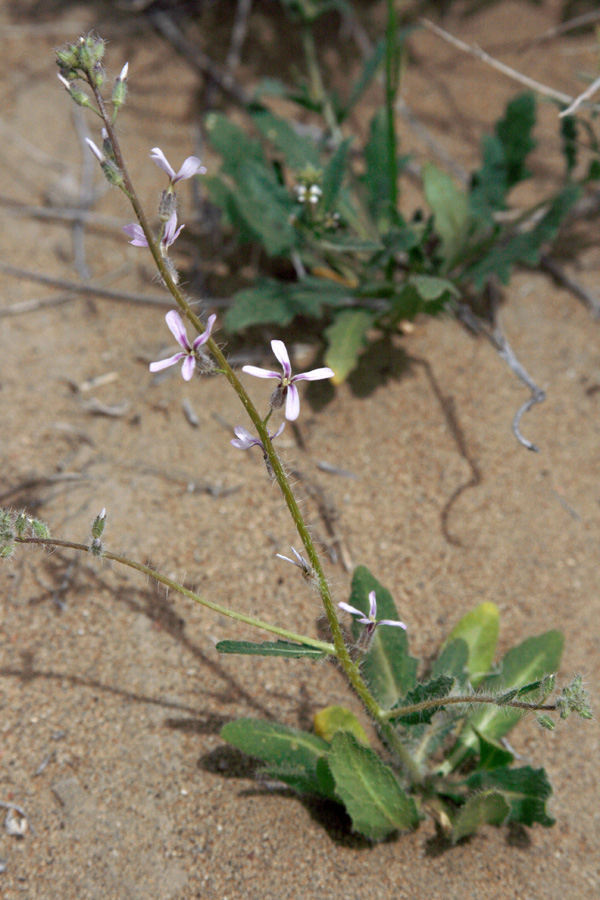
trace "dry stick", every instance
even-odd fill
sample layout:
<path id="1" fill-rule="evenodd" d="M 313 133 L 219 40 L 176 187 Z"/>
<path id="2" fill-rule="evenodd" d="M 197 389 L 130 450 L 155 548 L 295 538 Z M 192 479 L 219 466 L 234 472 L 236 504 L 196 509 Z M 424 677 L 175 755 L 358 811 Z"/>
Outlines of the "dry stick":
<path id="1" fill-rule="evenodd" d="M 421 18 L 420 23 L 429 30 L 456 48 L 477 58 L 504 74 L 508 77 L 541 94 L 561 103 L 569 105 L 573 103 L 575 98 L 569 95 L 554 89 L 523 74 L 511 67 L 499 61 L 476 45 L 470 45 L 452 35 L 429 20 Z M 594 104 L 590 107 L 596 111 L 600 111 L 600 106 Z"/>
<path id="2" fill-rule="evenodd" d="M 123 220 L 117 217 L 105 215 L 82 209 L 66 207 L 53 207 L 29 205 L 7 195 L 0 193 L 0 204 L 9 207 L 11 214 L 26 216 L 42 220 L 73 222 L 79 222 L 108 229 L 112 232 L 121 227 Z"/>
<path id="3" fill-rule="evenodd" d="M 470 174 L 459 164 L 452 157 L 438 141 L 431 132 L 417 117 L 413 111 L 404 99 L 400 98 L 397 102 L 396 106 L 396 110 L 405 120 L 411 129 L 452 173 L 463 186 L 468 186 L 470 182 Z"/>
<path id="4" fill-rule="evenodd" d="M 583 92 L 565 109 L 559 112 L 559 118 L 561 118 L 572 115 L 581 105 L 600 89 L 600 76 L 590 84 L 587 89 Z"/>
<path id="5" fill-rule="evenodd" d="M 190 43 L 169 14 L 161 9 L 148 9 L 145 13 L 152 24 L 174 47 L 190 64 L 204 75 L 210 78 L 227 94 L 244 107 L 250 106 L 253 102 L 251 95 L 240 86 L 231 73 L 214 63 L 207 54 L 197 47 Z"/>
<path id="6" fill-rule="evenodd" d="M 0 262 L 0 270 L 11 276 L 30 280 L 60 288 L 69 292 L 93 295 L 107 299 L 163 307 L 173 307 L 173 301 L 165 297 L 124 292 L 107 289 L 94 284 L 76 282 L 65 279 L 56 278 L 16 267 Z M 12 307 L 0 309 L 0 316 L 13 314 Z M 48 305 L 50 305 L 51 300 L 56 298 L 49 298 Z M 35 301 L 25 301 L 30 305 Z M 19 311 L 29 311 L 29 309 L 23 309 Z"/>
<path id="7" fill-rule="evenodd" d="M 495 326 L 491 332 L 466 304 L 459 304 L 457 308 L 457 316 L 466 326 L 476 334 L 483 334 L 495 348 L 501 357 L 522 382 L 530 389 L 532 395 L 518 410 L 513 419 L 512 429 L 518 441 L 525 447 L 534 452 L 539 452 L 539 448 L 523 436 L 520 430 L 520 423 L 523 415 L 531 409 L 533 405 L 543 402 L 546 398 L 545 391 L 537 385 L 519 361 L 499 326 Z"/>
<path id="8" fill-rule="evenodd" d="M 586 289 L 578 282 L 566 273 L 562 267 L 554 260 L 546 254 L 542 254 L 540 261 L 540 267 L 550 273 L 557 282 L 569 290 L 579 299 L 585 303 L 594 319 L 600 319 L 600 299 L 590 291 Z"/>
<path id="9" fill-rule="evenodd" d="M 590 24 L 600 19 L 600 10 L 594 10 L 575 17 L 565 22 L 558 26 L 551 28 L 535 39 L 533 43 L 537 44 L 569 32 L 580 27 Z"/>

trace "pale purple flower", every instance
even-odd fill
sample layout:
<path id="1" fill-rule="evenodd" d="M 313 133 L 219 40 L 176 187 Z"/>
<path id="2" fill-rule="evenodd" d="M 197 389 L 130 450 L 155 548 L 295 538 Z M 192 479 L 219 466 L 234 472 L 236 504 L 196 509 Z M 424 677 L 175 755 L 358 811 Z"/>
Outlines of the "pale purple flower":
<path id="1" fill-rule="evenodd" d="M 169 163 L 161 149 L 157 147 L 152 149 L 150 156 L 157 165 L 170 176 L 170 187 L 172 187 L 182 180 L 188 179 L 197 174 L 202 174 L 206 172 L 206 168 L 201 163 L 200 159 L 194 156 L 191 156 L 185 159 L 177 174 Z"/>
<path id="2" fill-rule="evenodd" d="M 299 393 L 295 383 L 302 380 L 315 381 L 334 376 L 333 370 L 327 367 L 320 368 L 292 376 L 291 366 L 287 349 L 284 343 L 279 340 L 272 340 L 271 345 L 273 352 L 282 366 L 283 374 L 253 366 L 244 366 L 242 372 L 261 378 L 273 378 L 279 380 L 279 385 L 276 389 L 271 400 L 272 408 L 278 408 L 283 404 L 284 398 L 286 403 L 285 416 L 288 420 L 292 421 L 298 418 L 300 405 Z"/>
<path id="3" fill-rule="evenodd" d="M 209 340 L 216 317 L 213 313 L 208 319 L 206 330 L 190 344 L 181 317 L 177 311 L 173 310 L 166 314 L 165 320 L 171 332 L 182 349 L 171 357 L 166 359 L 151 363 L 149 367 L 151 372 L 158 372 L 183 360 L 182 369 L 182 376 L 187 382 L 192 378 L 195 368 L 199 348 Z"/>
<path id="4" fill-rule="evenodd" d="M 181 231 L 185 227 L 183 224 L 177 228 L 177 213 L 173 212 L 166 224 L 164 230 L 163 235 L 160 242 L 161 248 L 164 251 L 175 242 Z M 130 223 L 121 229 L 133 240 L 129 241 L 133 246 L 144 247 L 148 247 L 148 242 L 141 226 L 137 223 Z"/>
<path id="5" fill-rule="evenodd" d="M 236 438 L 231 440 L 231 444 L 238 449 L 244 450 L 249 449 L 253 446 L 259 446 L 262 450 L 264 455 L 266 452 L 264 446 L 259 438 L 252 435 L 247 429 L 242 426 L 235 426 L 234 431 Z M 285 423 L 284 422 L 274 434 L 269 434 L 269 438 L 273 440 L 281 434 L 285 427 Z"/>
<path id="6" fill-rule="evenodd" d="M 342 609 L 350 613 L 359 617 L 356 621 L 366 626 L 366 630 L 368 634 L 372 634 L 378 625 L 387 625 L 399 627 L 406 629 L 407 627 L 404 623 L 394 620 L 381 620 L 377 621 L 377 604 L 375 591 L 370 591 L 369 596 L 370 609 L 367 617 L 361 610 L 343 602 L 339 602 L 338 606 Z"/>
<path id="7" fill-rule="evenodd" d="M 305 580 L 312 580 L 314 575 L 313 570 L 310 564 L 301 554 L 297 552 L 295 548 L 291 546 L 291 549 L 297 559 L 294 560 L 281 554 L 276 554 L 278 558 L 287 561 L 301 570 L 302 575 Z"/>

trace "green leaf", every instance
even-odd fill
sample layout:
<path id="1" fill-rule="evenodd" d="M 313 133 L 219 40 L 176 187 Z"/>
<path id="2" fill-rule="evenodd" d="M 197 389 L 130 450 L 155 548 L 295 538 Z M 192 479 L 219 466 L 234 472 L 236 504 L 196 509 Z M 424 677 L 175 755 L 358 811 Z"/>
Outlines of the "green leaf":
<path id="1" fill-rule="evenodd" d="M 479 760 L 477 770 L 491 770 L 508 766 L 513 762 L 514 758 L 513 754 L 497 742 L 487 738 L 477 732 L 477 736 L 479 741 Z"/>
<path id="2" fill-rule="evenodd" d="M 468 659 L 466 667 L 473 685 L 477 685 L 488 672 L 493 661 L 498 639 L 499 629 L 499 611 L 496 605 L 490 602 L 484 602 L 462 618 L 452 630 L 442 646 L 442 650 L 449 646 L 452 642 L 459 638 L 466 642 L 468 649 Z"/>
<path id="3" fill-rule="evenodd" d="M 375 630 L 371 645 L 363 659 L 361 667 L 362 674 L 375 698 L 383 708 L 391 709 L 399 699 L 415 687 L 418 661 L 409 655 L 406 630 L 396 627 L 381 626 Z M 373 589 L 376 593 L 378 619 L 398 620 L 399 616 L 390 592 L 379 583 L 366 567 L 361 566 L 355 569 L 353 576 L 349 604 L 369 615 L 369 604 L 368 595 Z M 352 626 L 353 636 L 356 641 L 364 629 L 355 619 Z"/>
<path id="4" fill-rule="evenodd" d="M 529 638 L 506 654 L 500 665 L 498 674 L 485 678 L 478 686 L 485 693 L 496 693 L 529 684 L 533 680 L 558 671 L 564 643 L 563 635 L 557 631 L 549 631 L 539 636 Z M 453 753 L 453 762 L 461 761 L 469 750 L 476 749 L 478 745 L 478 733 L 489 739 L 496 739 L 506 734 L 522 717 L 523 711 L 505 707 L 499 708 L 489 704 L 474 709 L 468 720 L 469 725 L 460 736 L 458 752 Z"/>
<path id="5" fill-rule="evenodd" d="M 314 715 L 314 723 L 315 733 L 330 743 L 337 732 L 343 731 L 351 733 L 359 743 L 369 747 L 369 740 L 359 720 L 351 711 L 344 707 L 336 705 L 332 705 L 321 710 Z"/>
<path id="6" fill-rule="evenodd" d="M 380 223 L 382 231 L 387 230 L 390 208 L 392 204 L 392 195 L 388 178 L 389 169 L 388 160 L 389 152 L 385 106 L 381 106 L 371 121 L 369 139 L 364 149 L 365 163 L 365 173 L 363 179 L 367 191 L 369 208 L 374 219 Z"/>
<path id="7" fill-rule="evenodd" d="M 352 820 L 354 830 L 375 841 L 383 839 L 397 830 L 406 830 L 414 828 L 419 820 L 415 802 L 405 794 L 391 768 L 385 765 L 376 753 L 368 748 L 361 746 L 349 732 L 339 732 L 334 736 L 331 752 L 327 760 L 335 782 L 336 793 L 344 804 Z"/>
<path id="8" fill-rule="evenodd" d="M 453 677 L 460 684 L 464 684 L 468 679 L 468 670 L 469 646 L 463 638 L 459 637 L 451 641 L 447 641 L 433 665 L 431 673 L 433 679 L 443 675 L 447 675 Z"/>
<path id="9" fill-rule="evenodd" d="M 316 660 L 324 658 L 326 654 L 317 648 L 306 645 L 279 640 L 260 643 L 241 641 L 226 640 L 218 642 L 215 649 L 220 653 L 231 654 L 265 656 L 278 656 L 292 658 L 304 657 Z"/>
<path id="10" fill-rule="evenodd" d="M 240 164 L 252 160 L 264 166 L 267 165 L 263 151 L 259 142 L 248 137 L 244 131 L 232 122 L 230 118 L 211 111 L 206 118 L 205 123 L 208 135 L 213 146 L 223 158 L 224 170 L 233 175 Z"/>
<path id="11" fill-rule="evenodd" d="M 349 296 L 349 289 L 328 279 L 308 278 L 297 284 L 285 284 L 273 279 L 262 279 L 254 287 L 238 292 L 234 297 L 234 304 L 225 317 L 226 327 L 231 331 L 239 331 L 251 325 L 273 322 L 283 326 L 288 324 L 298 315 L 317 317 L 321 315 L 324 304 L 334 307 L 344 302 Z"/>
<path id="12" fill-rule="evenodd" d="M 348 116 L 374 77 L 385 56 L 386 46 L 385 38 L 382 37 L 377 43 L 371 54 L 365 61 L 361 74 L 354 84 L 349 97 L 338 118 L 340 123 Z"/>
<path id="13" fill-rule="evenodd" d="M 331 798 L 331 794 L 325 793 L 323 773 L 317 775 L 317 762 L 330 751 L 330 745 L 316 735 L 273 722 L 248 718 L 243 718 L 227 724 L 221 731 L 222 738 L 230 744 L 248 755 L 259 759 L 267 764 L 269 773 L 300 791 L 320 794 Z"/>
<path id="14" fill-rule="evenodd" d="M 525 159 L 537 144 L 530 134 L 535 124 L 536 111 L 535 106 L 535 96 L 531 93 L 523 93 L 508 103 L 505 117 L 497 123 L 495 130 L 504 152 L 507 189 L 532 175 L 525 167 Z"/>
<path id="15" fill-rule="evenodd" d="M 457 816 L 453 824 L 452 835 L 452 841 L 455 842 L 471 834 L 475 833 L 482 824 L 492 824 L 498 826 L 505 821 L 509 813 L 509 805 L 499 791 L 487 791 L 471 796 Z"/>
<path id="16" fill-rule="evenodd" d="M 366 333 L 372 325 L 375 318 L 374 314 L 360 309 L 355 310 L 344 310 L 337 314 L 332 324 L 323 331 L 329 345 L 325 354 L 325 364 L 334 370 L 335 375 L 333 379 L 333 384 L 340 384 L 344 382 L 351 371 L 356 367 L 360 353 L 366 343 Z"/>
<path id="17" fill-rule="evenodd" d="M 476 772 L 467 779 L 468 786 L 477 791 L 491 789 L 500 791 L 510 806 L 508 820 L 530 826 L 537 822 L 546 827 L 552 826 L 555 821 L 546 811 L 546 804 L 553 792 L 544 768 L 536 769 L 526 766 L 517 769 L 497 768 L 492 771 Z"/>
<path id="18" fill-rule="evenodd" d="M 394 708 L 407 706 L 420 703 L 427 700 L 436 699 L 442 700 L 451 692 L 455 679 L 444 674 L 425 683 L 420 683 L 401 700 Z M 441 703 L 433 707 L 397 717 L 393 721 L 406 725 L 416 725 L 424 723 L 430 723 L 434 714 L 446 707 Z"/>
<path id="19" fill-rule="evenodd" d="M 323 193 L 321 199 L 321 208 L 325 213 L 334 209 L 345 176 L 348 157 L 352 138 L 348 138 L 343 141 L 339 145 L 326 166 L 323 176 L 322 189 Z"/>
<path id="20" fill-rule="evenodd" d="M 442 254 L 448 269 L 467 243 L 471 224 L 471 218 L 468 199 L 465 193 L 458 189 L 450 176 L 438 168 L 433 163 L 429 163 L 423 167 L 423 183 L 426 200 L 434 215 L 434 227 L 441 240 Z"/>
<path id="21" fill-rule="evenodd" d="M 576 116 L 566 116 L 560 119 L 562 146 L 562 150 L 566 166 L 566 171 L 567 177 L 571 175 L 577 163 L 578 147 L 578 124 Z"/>
<path id="22" fill-rule="evenodd" d="M 283 255 L 291 250 L 297 242 L 297 234 L 290 221 L 290 215 L 293 203 L 287 192 L 264 166 L 252 160 L 238 164 L 235 174 L 236 188 L 233 198 L 237 210 L 248 226 L 262 243 L 266 252 L 270 256 Z"/>
<path id="23" fill-rule="evenodd" d="M 460 297 L 460 293 L 454 284 L 450 281 L 446 279 L 433 276 L 423 275 L 410 275 L 407 282 L 412 285 L 417 291 L 420 297 L 426 302 L 430 302 L 438 300 L 446 294 L 452 295 L 456 297 Z"/>
<path id="24" fill-rule="evenodd" d="M 293 127 L 285 120 L 278 117 L 268 110 L 260 110 L 252 113 L 252 119 L 262 135 L 280 150 L 283 154 L 286 164 L 293 169 L 302 169 L 310 166 L 320 168 L 320 155 L 318 147 L 313 141 L 295 131 Z"/>
<path id="25" fill-rule="evenodd" d="M 465 270 L 465 277 L 471 279 L 476 289 L 480 290 L 491 275 L 495 275 L 503 284 L 508 282 L 513 265 L 520 263 L 530 266 L 538 265 L 542 246 L 555 238 L 567 214 L 580 196 L 580 188 L 574 184 L 568 184 L 553 200 L 546 213 L 538 223 L 527 232 L 509 233 L 508 237 L 498 240 L 487 253 L 482 256 L 477 262 Z"/>

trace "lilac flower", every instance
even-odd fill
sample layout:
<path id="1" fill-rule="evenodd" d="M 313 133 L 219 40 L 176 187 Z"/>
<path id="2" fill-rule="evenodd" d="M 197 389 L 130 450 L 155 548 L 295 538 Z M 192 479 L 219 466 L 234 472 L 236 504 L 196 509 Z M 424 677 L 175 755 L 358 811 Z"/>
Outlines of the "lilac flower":
<path id="1" fill-rule="evenodd" d="M 278 558 L 288 562 L 300 569 L 303 577 L 306 581 L 312 581 L 314 575 L 313 570 L 310 564 L 302 555 L 298 553 L 294 547 L 290 547 L 297 560 L 294 560 L 281 554 L 276 554 Z"/>
<path id="2" fill-rule="evenodd" d="M 352 614 L 361 617 L 356 620 L 361 624 L 365 625 L 367 634 L 372 634 L 379 625 L 387 625 L 399 627 L 406 629 L 407 627 L 404 623 L 394 620 L 376 620 L 377 612 L 376 592 L 372 590 L 369 594 L 369 600 L 370 606 L 369 615 L 367 616 L 360 610 L 344 602 L 339 602 L 338 606 L 342 609 Z"/>
<path id="3" fill-rule="evenodd" d="M 183 359 L 182 370 L 182 376 L 187 382 L 192 378 L 197 360 L 199 348 L 209 340 L 216 317 L 214 314 L 209 317 L 205 331 L 190 344 L 186 332 L 182 319 L 177 311 L 172 310 L 166 314 L 165 320 L 176 341 L 183 349 L 171 357 L 166 359 L 151 363 L 149 367 L 151 372 L 157 372 L 173 365 Z"/>
<path id="4" fill-rule="evenodd" d="M 244 450 L 249 449 L 253 446 L 259 446 L 266 456 L 265 448 L 260 439 L 252 435 L 248 430 L 241 426 L 235 426 L 234 431 L 236 438 L 231 440 L 231 444 L 238 449 Z M 269 434 L 269 438 L 273 440 L 281 434 L 285 427 L 285 423 L 284 422 L 274 434 Z"/>
<path id="5" fill-rule="evenodd" d="M 164 253 L 168 247 L 172 245 L 179 235 L 181 231 L 185 226 L 183 224 L 177 228 L 177 213 L 173 212 L 166 224 L 164 230 L 160 243 L 161 249 Z M 148 242 L 141 226 L 137 223 L 132 223 L 123 227 L 123 231 L 133 239 L 129 242 L 134 246 L 143 247 L 148 247 Z"/>
<path id="6" fill-rule="evenodd" d="M 273 340 L 271 344 L 272 350 L 283 368 L 283 374 L 253 366 L 244 366 L 242 371 L 257 377 L 278 379 L 279 383 L 271 399 L 271 408 L 280 408 L 286 401 L 285 417 L 291 421 L 298 419 L 300 403 L 296 382 L 303 380 L 313 381 L 328 378 L 334 375 L 333 370 L 327 367 L 320 368 L 304 373 L 292 376 L 292 372 L 288 352 L 284 343 L 279 340 Z"/>
<path id="7" fill-rule="evenodd" d="M 179 171 L 176 173 L 166 158 L 163 152 L 160 148 L 156 147 L 152 149 L 150 156 L 157 165 L 165 172 L 169 175 L 170 181 L 169 187 L 172 188 L 180 181 L 190 178 L 197 174 L 202 174 L 206 172 L 206 168 L 201 163 L 200 159 L 194 156 L 191 156 L 185 159 Z"/>

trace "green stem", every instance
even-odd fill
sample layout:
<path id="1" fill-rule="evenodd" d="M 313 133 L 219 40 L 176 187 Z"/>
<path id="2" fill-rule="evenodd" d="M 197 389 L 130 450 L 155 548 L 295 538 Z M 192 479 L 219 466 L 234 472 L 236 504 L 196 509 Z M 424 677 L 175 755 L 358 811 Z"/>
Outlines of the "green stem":
<path id="1" fill-rule="evenodd" d="M 395 102 L 398 85 L 399 63 L 399 51 L 397 32 L 398 28 L 394 0 L 388 0 L 388 15 L 386 33 L 385 75 L 385 100 L 387 135 L 387 154 L 390 206 L 395 210 L 398 202 L 397 169 L 397 142 L 395 122 Z"/>
<path id="2" fill-rule="evenodd" d="M 406 768 L 420 781 L 420 770 L 400 743 L 391 726 L 386 722 L 381 708 L 370 692 L 347 648 L 321 561 L 278 456 L 274 449 L 265 424 L 238 378 L 212 337 L 205 345 L 212 355 L 221 371 L 233 387 L 256 429 L 272 472 L 280 488 L 315 575 L 332 636 L 334 652 L 352 687 L 359 696 L 368 711 L 383 730 Z M 91 76 L 89 81 L 96 98 L 123 178 L 125 190 L 141 225 L 157 267 L 168 290 L 190 323 L 200 335 L 205 331 L 205 327 L 187 302 L 180 288 L 173 280 L 163 259 L 126 168 L 116 133 L 107 114 L 103 99 Z M 332 645 L 307 640 L 287 632 L 227 610 L 225 614 L 273 632 L 323 649 Z M 173 588 L 194 600 L 219 611 L 224 611 L 173 583 Z M 170 582 L 149 568 L 136 563 L 134 567 L 169 586 Z M 105 554 L 109 558 L 131 565 L 125 557 Z M 307 43 L 314 50 L 311 34 Z"/>
<path id="3" fill-rule="evenodd" d="M 205 607 L 225 616 L 293 641 L 316 648 L 329 655 L 335 655 L 335 647 L 330 643 L 317 640 L 270 624 L 254 617 L 248 616 L 208 600 L 148 566 L 124 556 L 102 549 L 101 558 L 111 560 L 138 571 L 182 595 Z M 14 542 L 25 544 L 35 544 L 72 549 L 82 552 L 91 553 L 90 546 L 75 542 L 49 538 L 20 538 L 16 537 Z"/>
<path id="4" fill-rule="evenodd" d="M 342 141 L 342 134 L 330 99 L 325 89 L 318 60 L 314 37 L 308 25 L 302 25 L 301 33 L 303 48 L 305 55 L 311 86 L 311 92 L 315 100 L 322 105 L 323 116 L 336 146 Z"/>
<path id="5" fill-rule="evenodd" d="M 495 705 L 499 708 L 510 707 L 527 711 L 556 711 L 556 704 L 539 704 L 514 700 L 508 700 L 504 702 L 498 702 L 499 698 L 489 695 L 464 695 L 425 700 L 425 701 L 399 708 L 397 707 L 382 714 L 385 721 L 392 721 L 403 716 L 412 714 L 434 708 L 440 708 L 444 706 L 460 704 L 464 705 L 485 704 Z"/>

